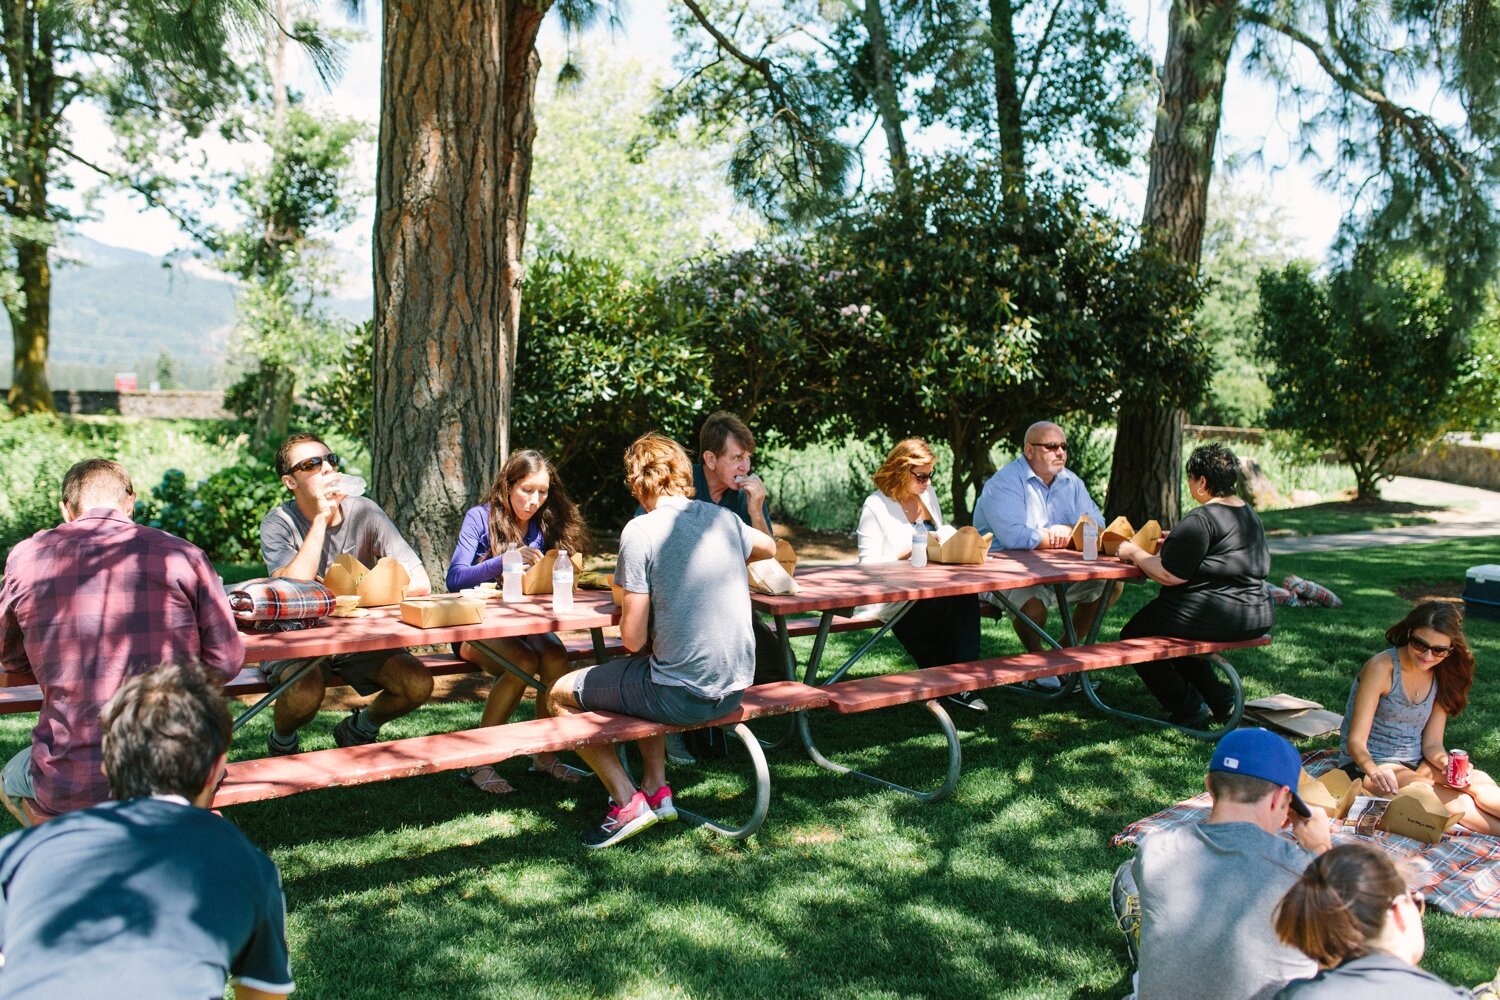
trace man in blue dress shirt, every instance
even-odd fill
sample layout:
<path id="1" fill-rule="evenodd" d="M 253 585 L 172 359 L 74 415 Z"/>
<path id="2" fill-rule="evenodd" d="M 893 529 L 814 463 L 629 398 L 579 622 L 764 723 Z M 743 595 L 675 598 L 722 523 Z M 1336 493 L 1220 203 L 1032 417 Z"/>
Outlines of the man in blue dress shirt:
<path id="1" fill-rule="evenodd" d="M 1067 444 L 1064 432 L 1056 423 L 1040 421 L 1027 428 L 1021 456 L 997 471 L 986 483 L 976 505 L 974 524 L 981 533 L 993 532 L 992 549 L 1058 549 L 1069 547 L 1077 519 L 1086 514 L 1102 525 L 1103 517 L 1080 478 L 1067 469 Z M 1099 613 L 1117 598 L 1122 587 L 1100 580 L 1070 584 L 1067 592 L 1077 636 L 1084 636 Z M 1029 620 L 1044 628 L 1051 607 L 1057 605 L 1053 586 L 1044 585 L 1010 590 L 1006 594 Z M 1017 634 L 1028 651 L 1039 651 L 1043 645 L 1032 628 L 1015 620 Z M 1047 677 L 1040 686 L 1055 688 L 1061 681 Z"/>

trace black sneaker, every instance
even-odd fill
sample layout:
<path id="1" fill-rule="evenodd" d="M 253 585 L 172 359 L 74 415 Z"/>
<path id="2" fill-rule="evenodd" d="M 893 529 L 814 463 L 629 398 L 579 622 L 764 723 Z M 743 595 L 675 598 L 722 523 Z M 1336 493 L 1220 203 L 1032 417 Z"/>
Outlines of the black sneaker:
<path id="1" fill-rule="evenodd" d="M 959 711 L 960 714 L 972 713 L 981 715 L 988 712 L 988 705 L 972 691 L 965 691 L 953 696 L 944 697 L 938 700 L 946 709 Z"/>
<path id="2" fill-rule="evenodd" d="M 372 734 L 367 734 L 357 721 L 360 711 L 356 710 L 335 726 L 333 734 L 336 745 L 342 748 L 371 744 L 378 741 L 378 731 Z"/>
<path id="3" fill-rule="evenodd" d="M 301 752 L 299 733 L 293 732 L 289 742 L 284 743 L 278 740 L 274 727 L 268 735 L 267 744 L 269 756 L 280 757 L 294 755 Z"/>
<path id="4" fill-rule="evenodd" d="M 627 806 L 615 806 L 611 799 L 601 823 L 584 831 L 581 838 L 585 847 L 592 849 L 605 848 L 631 837 L 657 822 L 659 818 L 642 792 L 636 791 Z"/>

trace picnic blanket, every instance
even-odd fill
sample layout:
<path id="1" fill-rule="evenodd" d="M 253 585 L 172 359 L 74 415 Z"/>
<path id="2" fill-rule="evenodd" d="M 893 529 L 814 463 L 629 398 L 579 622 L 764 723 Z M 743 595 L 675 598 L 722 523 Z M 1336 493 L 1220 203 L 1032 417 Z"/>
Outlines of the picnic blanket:
<path id="1" fill-rule="evenodd" d="M 1422 891 L 1428 903 L 1456 916 L 1500 918 L 1500 839 L 1457 828 L 1434 845 L 1380 831 L 1365 837 L 1341 826 L 1332 831 L 1333 844 L 1368 841 L 1408 869 L 1412 888 Z M 1206 791 L 1129 825 L 1112 839 L 1113 845 L 1133 845 L 1152 832 L 1207 819 L 1211 803 Z M 1329 748 L 1304 754 L 1304 768 L 1314 777 L 1330 769 L 1337 751 Z"/>

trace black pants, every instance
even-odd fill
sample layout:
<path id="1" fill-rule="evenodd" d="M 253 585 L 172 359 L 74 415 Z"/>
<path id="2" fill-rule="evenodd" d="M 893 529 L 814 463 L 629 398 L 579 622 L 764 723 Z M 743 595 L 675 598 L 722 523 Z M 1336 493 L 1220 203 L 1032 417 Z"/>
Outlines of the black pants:
<path id="1" fill-rule="evenodd" d="M 1208 657 L 1179 657 L 1167 660 L 1135 665 L 1134 669 L 1164 708 L 1175 716 L 1186 719 L 1201 714 L 1204 706 L 1217 715 L 1226 715 L 1233 707 L 1233 692 L 1229 685 L 1220 679 Z M 1267 628 L 1248 629 L 1229 627 L 1203 618 L 1195 619 L 1186 618 L 1170 605 L 1157 598 L 1140 609 L 1121 629 L 1120 638 L 1126 639 L 1156 636 L 1214 641 L 1236 641 L 1254 638 L 1266 634 Z"/>
<path id="2" fill-rule="evenodd" d="M 974 594 L 918 600 L 893 627 L 892 632 L 920 668 L 978 660 L 980 647 L 980 620 L 978 599 Z"/>

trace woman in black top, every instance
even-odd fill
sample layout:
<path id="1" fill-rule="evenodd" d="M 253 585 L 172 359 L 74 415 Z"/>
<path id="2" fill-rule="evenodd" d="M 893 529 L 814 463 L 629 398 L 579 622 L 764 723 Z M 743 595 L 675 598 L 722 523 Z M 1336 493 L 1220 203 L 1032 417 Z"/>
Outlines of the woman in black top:
<path id="1" fill-rule="evenodd" d="M 1215 444 L 1198 447 L 1188 459 L 1186 470 L 1190 495 L 1200 504 L 1173 529 L 1156 557 L 1129 542 L 1121 543 L 1117 555 L 1162 585 L 1159 595 L 1134 615 L 1121 631 L 1121 638 L 1156 636 L 1225 641 L 1255 638 L 1268 632 L 1273 622 L 1273 608 L 1264 587 L 1271 563 L 1263 529 L 1255 511 L 1233 494 L 1240 466 L 1235 455 L 1224 446 Z M 1202 728 L 1211 714 L 1216 719 L 1227 718 L 1233 709 L 1233 694 L 1204 657 L 1183 657 L 1135 666 L 1138 673 L 1169 714 L 1170 722 Z"/>

